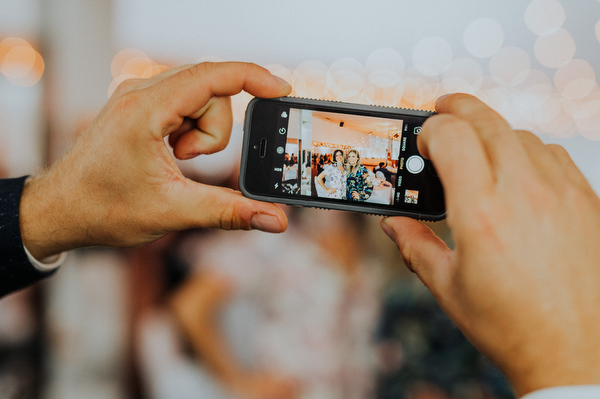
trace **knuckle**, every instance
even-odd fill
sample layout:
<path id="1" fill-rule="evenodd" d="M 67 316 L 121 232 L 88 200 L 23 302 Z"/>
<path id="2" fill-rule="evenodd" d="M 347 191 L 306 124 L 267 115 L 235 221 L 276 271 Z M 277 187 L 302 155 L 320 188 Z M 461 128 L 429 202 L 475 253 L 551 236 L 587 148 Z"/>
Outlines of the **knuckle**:
<path id="1" fill-rule="evenodd" d="M 120 112 L 129 115 L 131 115 L 137 112 L 143 111 L 144 109 L 142 105 L 144 100 L 143 94 L 138 90 L 129 90 L 119 95 L 116 101 L 116 109 Z"/>
<path id="2" fill-rule="evenodd" d="M 245 218 L 243 216 L 247 210 L 234 198 L 229 198 L 224 206 L 223 204 L 221 211 L 215 215 L 217 219 L 214 225 L 219 227 L 221 229 L 227 230 L 250 229 L 249 223 L 244 223 Z M 223 190 L 233 191 L 232 190 L 223 188 Z"/>
<path id="3" fill-rule="evenodd" d="M 560 159 L 566 159 L 570 160 L 571 158 L 566 149 L 560 145 L 556 144 L 547 144 L 546 146 L 554 155 Z"/>
<path id="4" fill-rule="evenodd" d="M 114 92 L 114 95 L 119 96 L 121 96 L 128 92 L 132 91 L 140 87 L 141 83 L 146 80 L 145 79 L 137 78 L 131 78 L 123 81 L 118 85 Z"/>
<path id="5" fill-rule="evenodd" d="M 214 67 L 214 63 L 212 62 L 201 62 L 203 63 L 196 64 L 189 68 L 184 71 L 190 74 L 193 78 L 197 79 L 206 77 Z"/>

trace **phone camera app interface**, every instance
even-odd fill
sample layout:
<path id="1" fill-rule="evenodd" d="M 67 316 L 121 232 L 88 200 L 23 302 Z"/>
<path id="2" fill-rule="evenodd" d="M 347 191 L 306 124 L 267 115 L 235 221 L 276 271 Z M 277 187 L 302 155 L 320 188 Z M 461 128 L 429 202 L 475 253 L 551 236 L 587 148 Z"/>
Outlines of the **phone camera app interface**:
<path id="1" fill-rule="evenodd" d="M 283 135 L 285 130 L 285 148 L 281 157 L 282 167 L 276 167 L 277 175 L 273 177 L 275 182 L 282 182 L 276 186 L 278 192 L 292 195 L 316 197 L 334 200 L 362 202 L 392 206 L 396 205 L 411 206 L 419 203 L 419 193 L 418 188 L 406 186 L 414 176 L 421 173 L 425 167 L 425 162 L 420 156 L 412 154 L 416 149 L 416 139 L 412 142 L 407 141 L 408 137 L 419 133 L 421 121 L 411 124 L 410 129 L 406 120 L 290 108 L 279 112 L 280 118 L 277 130 Z"/>

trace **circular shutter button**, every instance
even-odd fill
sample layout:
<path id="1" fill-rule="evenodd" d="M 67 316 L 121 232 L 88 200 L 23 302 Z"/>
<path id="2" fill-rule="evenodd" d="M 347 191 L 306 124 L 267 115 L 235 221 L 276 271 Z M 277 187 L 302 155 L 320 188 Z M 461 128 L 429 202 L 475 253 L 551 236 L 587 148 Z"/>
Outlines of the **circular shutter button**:
<path id="1" fill-rule="evenodd" d="M 406 167 L 409 172 L 415 174 L 419 173 L 424 170 L 425 162 L 422 157 L 421 157 L 417 155 L 412 155 L 414 156 L 409 157 L 406 163 Z"/>

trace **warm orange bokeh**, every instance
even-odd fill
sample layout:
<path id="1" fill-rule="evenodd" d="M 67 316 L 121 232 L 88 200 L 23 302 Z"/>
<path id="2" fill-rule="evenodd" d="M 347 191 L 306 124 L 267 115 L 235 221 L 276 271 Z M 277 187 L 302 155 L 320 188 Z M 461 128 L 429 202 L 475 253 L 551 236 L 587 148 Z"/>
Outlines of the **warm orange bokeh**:
<path id="1" fill-rule="evenodd" d="M 45 64 L 42 57 L 33 47 L 30 43 L 23 39 L 15 37 L 8 37 L 0 42 L 0 72 L 12 83 L 18 86 L 27 87 L 35 85 L 41 78 L 45 68 Z"/>

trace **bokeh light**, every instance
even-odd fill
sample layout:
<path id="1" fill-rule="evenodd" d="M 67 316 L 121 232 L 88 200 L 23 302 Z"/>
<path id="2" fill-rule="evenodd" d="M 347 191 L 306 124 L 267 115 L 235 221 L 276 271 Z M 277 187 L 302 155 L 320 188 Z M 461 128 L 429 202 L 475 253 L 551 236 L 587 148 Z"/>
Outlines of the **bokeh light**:
<path id="1" fill-rule="evenodd" d="M 596 86 L 589 94 L 584 97 L 577 99 L 563 99 L 563 109 L 577 121 L 587 119 L 600 112 L 600 89 Z M 597 128 L 600 129 L 600 124 Z"/>
<path id="2" fill-rule="evenodd" d="M 330 66 L 329 71 L 334 97 L 340 101 L 355 102 L 360 102 L 366 82 L 366 69 L 359 61 L 353 58 L 346 57 L 337 60 Z"/>
<path id="3" fill-rule="evenodd" d="M 576 121 L 577 130 L 580 135 L 590 140 L 600 141 L 600 112 L 598 112 L 593 115 L 587 118 L 581 119 Z"/>
<path id="4" fill-rule="evenodd" d="M 403 80 L 404 86 L 404 91 L 399 105 L 402 107 L 427 110 L 433 110 L 435 101 L 439 95 L 440 87 L 441 85 L 437 77 L 420 75 L 416 68 L 413 67 L 408 69 Z"/>
<path id="5" fill-rule="evenodd" d="M 547 134 L 556 138 L 570 137 L 579 132 L 588 139 L 600 140 L 600 135 L 594 125 L 600 126 L 600 91 L 593 68 L 587 61 L 573 58 L 578 50 L 572 33 L 563 27 L 566 15 L 560 0 L 533 0 L 528 3 L 521 22 L 537 36 L 531 48 L 512 46 L 504 47 L 505 37 L 504 27 L 494 18 L 478 18 L 467 24 L 462 36 L 463 45 L 469 56 L 453 59 L 453 48 L 445 38 L 434 36 L 425 37 L 416 43 L 409 57 L 393 47 L 374 48 L 363 61 L 352 57 L 341 57 L 328 65 L 319 60 L 308 60 L 292 68 L 278 63 L 265 66 L 271 73 L 291 83 L 293 96 L 386 106 L 433 110 L 437 98 L 443 94 L 457 92 L 470 93 L 482 99 L 506 118 L 513 127 Z M 130 78 L 144 78 L 152 76 L 166 69 L 138 49 L 125 49 L 115 55 L 111 67 L 113 78 L 110 93 L 123 81 Z M 247 104 L 253 98 L 245 92 L 231 97 L 234 122 L 242 125 Z M 33 58 L 22 49 L 8 56 L 21 59 L 27 68 Z M 532 69 L 532 55 L 541 66 L 555 71 Z M 208 56 L 196 61 L 220 62 L 220 58 Z M 600 21 L 594 25 L 596 38 L 600 41 Z M 7 57 L 7 51 L 0 46 L 0 60 Z"/>
<path id="6" fill-rule="evenodd" d="M 475 20 L 468 25 L 463 35 L 463 42 L 465 47 L 470 54 L 479 58 L 486 58 L 491 57 L 497 53 L 502 47 L 504 40 L 504 33 L 502 25 L 492 18 L 482 18 Z"/>
<path id="7" fill-rule="evenodd" d="M 444 38 L 433 36 L 425 38 L 418 42 L 413 51 L 413 65 L 419 72 L 426 76 L 437 76 L 442 74 L 450 64 L 452 60 L 452 49 L 449 43 Z"/>
<path id="8" fill-rule="evenodd" d="M 384 88 L 392 88 L 400 82 L 405 69 L 405 63 L 403 58 L 398 51 L 390 48 L 383 48 L 374 51 L 368 56 L 365 64 L 369 81 L 372 84 L 377 87 Z"/>
<path id="9" fill-rule="evenodd" d="M 480 87 L 483 81 L 483 70 L 479 63 L 469 58 L 461 58 L 453 61 L 444 73 L 442 77 L 444 89 L 446 93 L 461 92 L 471 94 L 475 94 Z"/>
<path id="10" fill-rule="evenodd" d="M 309 61 L 299 65 L 293 73 L 291 82 L 297 96 L 320 99 L 325 98 L 328 91 L 328 67 L 323 63 L 316 61 Z"/>
<path id="11" fill-rule="evenodd" d="M 490 61 L 490 75 L 500 84 L 509 87 L 513 87 L 523 82 L 527 77 L 530 71 L 531 63 L 529 56 L 524 50 L 518 47 L 506 47 L 497 52 L 497 53 Z"/>
<path id="12" fill-rule="evenodd" d="M 131 48 L 127 48 L 120 51 L 114 56 L 111 65 L 111 72 L 113 79 L 108 90 L 108 96 L 110 97 L 119 85 L 126 80 L 137 78 L 149 78 L 158 74 L 170 68 L 169 66 L 159 64 L 153 60 L 141 50 Z"/>
<path id="13" fill-rule="evenodd" d="M 116 78 L 125 73 L 123 71 L 126 64 L 131 60 L 137 58 L 143 58 L 148 56 L 142 51 L 135 49 L 129 48 L 119 51 L 113 58 L 111 65 L 111 73 L 113 78 Z"/>
<path id="14" fill-rule="evenodd" d="M 561 3 L 557 0 L 533 0 L 526 9 L 524 18 L 527 26 L 531 31 L 537 35 L 548 35 L 557 31 L 563 24 L 566 19 L 566 13 Z"/>
<path id="15" fill-rule="evenodd" d="M 294 71 L 282 65 L 278 64 L 271 64 L 264 67 L 268 70 L 274 75 L 284 80 L 289 83 L 291 83 L 293 79 L 293 75 Z"/>
<path id="16" fill-rule="evenodd" d="M 534 45 L 534 53 L 538 61 L 544 66 L 551 68 L 557 68 L 565 64 L 571 60 L 575 54 L 576 50 L 576 44 L 571 34 L 563 28 L 560 29 L 549 35 L 539 36 Z"/>
<path id="17" fill-rule="evenodd" d="M 500 85 L 490 77 L 486 77 L 482 83 L 482 87 L 476 95 L 479 98 L 502 115 L 505 115 L 510 103 L 510 92 L 509 88 Z"/>
<path id="18" fill-rule="evenodd" d="M 593 68 L 587 61 L 580 59 L 576 59 L 569 62 L 565 65 L 557 69 L 554 78 L 554 84 L 558 91 L 565 97 L 569 99 L 576 99 L 581 98 L 587 95 L 597 86 L 595 74 Z"/>
<path id="19" fill-rule="evenodd" d="M 0 73 L 6 77 L 10 82 L 18 86 L 25 87 L 29 87 L 35 85 L 41 78 L 45 68 L 45 64 L 41 55 L 33 47 L 30 43 L 23 39 L 15 37 L 9 37 L 4 39 L 0 43 Z"/>
<path id="20" fill-rule="evenodd" d="M 399 106 L 404 94 L 404 81 L 402 79 L 393 86 L 383 88 L 378 85 L 370 81 L 367 82 L 365 89 L 363 93 L 365 97 L 365 103 L 383 106 Z"/>

